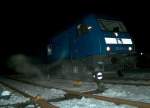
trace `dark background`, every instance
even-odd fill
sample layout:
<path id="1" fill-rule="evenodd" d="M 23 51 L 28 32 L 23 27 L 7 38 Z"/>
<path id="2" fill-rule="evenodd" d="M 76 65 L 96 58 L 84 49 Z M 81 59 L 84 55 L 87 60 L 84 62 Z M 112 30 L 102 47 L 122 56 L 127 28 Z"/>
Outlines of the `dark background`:
<path id="1" fill-rule="evenodd" d="M 126 2 L 122 1 L 118 2 L 118 1 L 114 2 L 110 1 L 105 2 L 101 0 L 72 0 L 68 1 L 64 0 L 63 1 L 55 0 L 48 3 L 34 2 L 27 2 L 19 3 L 21 2 L 4 3 L 1 12 L 1 27 L 2 33 L 1 31 L 0 46 L 0 52 L 1 62 L 5 61 L 10 55 L 19 53 L 23 53 L 27 55 L 36 56 L 41 56 L 41 48 L 44 48 L 46 44 L 48 38 L 51 37 L 67 28 L 73 24 L 86 15 L 92 13 L 99 15 L 112 16 L 120 18 L 124 23 L 129 31 L 132 35 L 135 42 L 136 48 L 138 52 L 143 52 L 147 54 L 150 53 L 149 31 L 149 8 L 148 3 L 140 2 L 137 1 L 132 3 L 127 1 Z"/>

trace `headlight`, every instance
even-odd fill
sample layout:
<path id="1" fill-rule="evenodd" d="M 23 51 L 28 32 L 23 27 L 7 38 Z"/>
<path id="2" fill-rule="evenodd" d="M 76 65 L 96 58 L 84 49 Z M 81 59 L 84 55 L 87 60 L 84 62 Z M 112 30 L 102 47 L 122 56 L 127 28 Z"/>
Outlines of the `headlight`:
<path id="1" fill-rule="evenodd" d="M 141 57 L 144 53 L 142 52 L 140 53 Z"/>
<path id="2" fill-rule="evenodd" d="M 108 51 L 110 51 L 111 50 L 109 46 L 107 46 L 106 49 Z"/>
<path id="3" fill-rule="evenodd" d="M 128 47 L 128 50 L 131 51 L 132 51 L 132 47 Z"/>

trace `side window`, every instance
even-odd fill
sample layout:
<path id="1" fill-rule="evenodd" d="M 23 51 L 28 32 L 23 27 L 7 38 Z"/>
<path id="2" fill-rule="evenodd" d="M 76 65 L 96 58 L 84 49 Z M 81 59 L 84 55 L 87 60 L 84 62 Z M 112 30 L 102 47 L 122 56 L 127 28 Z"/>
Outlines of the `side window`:
<path id="1" fill-rule="evenodd" d="M 79 24 L 78 26 L 77 24 L 77 29 L 79 36 L 80 36 L 90 31 L 92 28 L 91 26 L 84 24 Z"/>

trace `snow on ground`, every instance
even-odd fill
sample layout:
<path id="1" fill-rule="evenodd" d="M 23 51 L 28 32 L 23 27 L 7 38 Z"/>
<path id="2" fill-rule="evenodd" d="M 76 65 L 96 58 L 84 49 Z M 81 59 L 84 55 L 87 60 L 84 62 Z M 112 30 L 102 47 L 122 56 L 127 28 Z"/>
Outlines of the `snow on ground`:
<path id="1" fill-rule="evenodd" d="M 16 108 L 12 106 L 8 106 L 6 107 L 0 107 L 1 108 Z"/>
<path id="2" fill-rule="evenodd" d="M 22 95 L 15 92 L 11 90 L 0 84 L 0 89 L 4 91 L 8 91 L 12 93 L 11 94 L 10 98 L 6 99 L 4 98 L 0 98 L 0 105 L 14 104 L 19 103 L 23 103 L 29 100 L 29 99 L 23 96 Z"/>
<path id="3" fill-rule="evenodd" d="M 108 96 L 121 98 L 124 99 L 130 99 L 134 101 L 137 101 L 146 102 L 150 103 L 150 86 L 141 86 L 127 85 L 111 84 L 105 84 L 106 88 L 108 88 L 104 91 L 105 92 L 101 94 L 101 93 L 97 95 L 99 95 Z M 97 87 L 95 83 L 93 82 L 82 82 L 84 83 L 80 86 L 79 87 L 73 86 L 73 84 L 71 80 L 54 79 L 46 80 L 42 80 L 38 82 L 37 81 L 36 79 L 31 79 L 33 80 L 29 80 L 35 83 L 44 85 L 52 87 L 58 87 L 64 89 L 77 91 L 81 92 L 94 90 L 98 88 Z"/>
<path id="4" fill-rule="evenodd" d="M 31 83 L 35 82 L 33 83 L 44 85 L 50 87 L 58 88 L 70 90 L 75 91 L 82 92 L 96 90 L 97 88 L 97 86 L 95 82 L 84 82 L 80 85 L 82 86 L 74 86 L 73 84 L 73 80 L 68 80 L 60 79 L 56 79 L 42 80 L 38 81 L 40 80 L 37 81 L 37 79 L 31 79 L 29 80 L 28 81 L 28 82 L 33 82 Z M 26 80 L 27 81 L 26 79 L 23 80 Z"/>
<path id="5" fill-rule="evenodd" d="M 29 100 L 29 99 L 22 96 L 16 95 L 17 94 L 12 94 L 10 98 L 8 99 L 0 99 L 0 105 L 6 105 L 10 104 L 23 103 Z"/>
<path id="6" fill-rule="evenodd" d="M 50 103 L 61 108 L 137 108 L 137 107 L 125 105 L 117 105 L 113 103 L 104 101 L 98 100 L 91 98 L 86 98 L 82 97 L 81 99 L 75 99 L 67 100 L 59 102 L 52 102 Z"/>
<path id="7" fill-rule="evenodd" d="M 37 86 L 35 86 L 23 83 L 18 82 L 13 80 L 7 79 L 3 79 L 3 81 L 7 81 L 7 85 L 8 84 L 22 91 L 23 91 L 28 94 L 32 96 L 40 96 L 44 98 L 45 99 L 54 99 L 64 97 L 64 96 L 66 93 L 64 91 L 56 89 L 50 89 Z"/>
<path id="8" fill-rule="evenodd" d="M 95 94 L 97 95 L 101 95 L 105 96 L 116 97 L 125 99 L 129 99 L 135 101 L 139 101 L 143 102 L 150 103 L 150 86 L 141 86 L 125 85 L 117 85 L 107 84 L 106 87 L 107 88 L 103 93 Z"/>
<path id="9" fill-rule="evenodd" d="M 125 83 L 125 84 L 129 83 L 133 85 L 138 85 L 142 84 L 140 85 L 144 84 L 148 86 L 150 86 L 150 80 L 128 80 L 126 79 L 122 80 L 118 79 L 120 80 L 111 79 L 109 80 L 108 78 L 107 80 L 103 80 L 103 82 L 107 84 L 108 82 L 108 84 L 111 83 L 116 83 L 116 85 L 119 81 L 120 84 L 123 83 L 121 84 Z"/>

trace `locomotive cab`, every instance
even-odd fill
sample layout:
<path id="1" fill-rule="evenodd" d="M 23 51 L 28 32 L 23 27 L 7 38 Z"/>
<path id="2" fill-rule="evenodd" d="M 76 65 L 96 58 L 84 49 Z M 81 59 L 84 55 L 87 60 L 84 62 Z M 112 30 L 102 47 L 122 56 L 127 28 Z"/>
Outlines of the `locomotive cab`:
<path id="1" fill-rule="evenodd" d="M 127 69 L 131 68 L 135 68 L 136 66 L 136 61 L 134 56 L 132 56 L 135 52 L 134 44 L 132 40 L 131 36 L 127 31 L 126 27 L 124 26 L 123 22 L 115 20 L 97 19 L 98 24 L 100 29 L 99 31 L 101 34 L 100 49 L 100 53 L 98 57 L 95 60 L 96 63 L 103 62 L 99 65 L 104 65 L 99 67 L 103 67 L 104 68 L 99 70 L 101 70 L 105 73 L 110 72 L 110 73 L 113 71 L 117 72 L 118 76 L 122 77 L 124 73 Z M 103 40 L 102 38 L 103 36 Z"/>
<path id="2" fill-rule="evenodd" d="M 126 28 L 122 21 L 105 19 L 98 19 L 98 18 L 94 21 L 86 20 L 77 26 L 78 30 L 78 35 L 80 36 L 76 43 L 79 43 L 77 44 L 81 47 L 76 47 L 80 53 L 76 54 L 76 58 L 80 58 L 80 61 L 84 61 L 91 70 L 92 71 L 99 71 L 105 73 L 103 74 L 116 73 L 117 71 L 117 75 L 121 77 L 128 68 L 135 68 L 136 65 L 134 56 L 132 56 L 135 51 L 134 44 L 130 34 L 128 33 Z"/>

